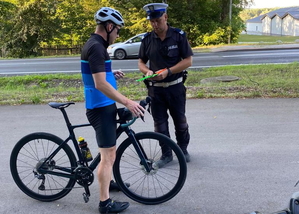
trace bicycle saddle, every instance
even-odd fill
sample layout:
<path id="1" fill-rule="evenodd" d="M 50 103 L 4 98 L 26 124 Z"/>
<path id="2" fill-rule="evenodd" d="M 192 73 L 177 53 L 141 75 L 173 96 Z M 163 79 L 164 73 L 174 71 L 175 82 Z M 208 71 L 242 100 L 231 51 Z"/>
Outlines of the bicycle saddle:
<path id="1" fill-rule="evenodd" d="M 51 102 L 47 104 L 53 108 L 58 109 L 62 109 L 67 107 L 72 104 L 76 104 L 73 102 L 60 103 L 56 102 Z"/>

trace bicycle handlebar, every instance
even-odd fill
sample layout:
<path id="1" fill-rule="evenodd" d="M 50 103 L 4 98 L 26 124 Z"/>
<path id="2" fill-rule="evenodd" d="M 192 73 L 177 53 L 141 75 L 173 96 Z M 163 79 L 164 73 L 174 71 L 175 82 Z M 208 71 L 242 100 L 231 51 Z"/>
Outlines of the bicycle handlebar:
<path id="1" fill-rule="evenodd" d="M 119 125 L 124 128 L 130 126 L 131 125 L 136 121 L 137 117 L 133 117 L 133 119 L 126 123 Z"/>
<path id="2" fill-rule="evenodd" d="M 129 121 L 128 122 L 122 123 L 120 126 L 124 128 L 129 126 L 133 124 L 136 120 L 139 117 L 133 117 L 131 112 L 126 108 L 123 108 L 123 110 L 121 114 L 120 116 L 119 114 L 120 120 L 121 122 L 125 121 Z M 151 100 L 151 97 L 147 96 L 149 97 L 147 97 L 143 100 L 141 100 L 139 104 L 145 109 L 148 104 L 150 104 Z M 144 116 L 140 116 L 140 117 L 144 122 Z"/>
<path id="3" fill-rule="evenodd" d="M 126 108 L 119 108 L 118 111 L 119 119 L 116 121 L 121 124 L 119 125 L 124 128 L 129 126 L 133 124 L 136 120 L 138 117 L 133 117 L 132 113 Z M 53 108 L 61 110 L 62 113 L 67 124 L 71 124 L 70 123 L 69 119 L 65 110 L 69 105 L 74 104 L 76 104 L 74 102 L 60 103 L 54 102 L 50 102 L 49 105 Z M 139 104 L 145 109 L 148 104 L 150 104 L 151 100 L 151 97 L 147 96 L 144 100 L 141 100 Z M 73 127 L 75 127 L 89 126 L 91 124 L 85 124 L 81 125 L 76 125 Z M 141 118 L 144 122 L 144 117 L 142 116 L 139 117 Z M 149 112 L 149 107 L 148 110 Z"/>
<path id="4" fill-rule="evenodd" d="M 150 104 L 150 103 L 152 99 L 150 96 L 146 97 L 146 99 L 142 100 L 141 100 L 139 104 L 144 108 L 149 104 Z"/>

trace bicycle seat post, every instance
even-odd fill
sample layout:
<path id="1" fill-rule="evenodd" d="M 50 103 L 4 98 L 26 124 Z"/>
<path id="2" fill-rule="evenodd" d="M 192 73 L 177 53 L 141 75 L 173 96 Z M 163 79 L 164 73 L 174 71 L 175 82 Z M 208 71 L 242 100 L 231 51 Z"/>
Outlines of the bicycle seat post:
<path id="1" fill-rule="evenodd" d="M 71 126 L 72 126 L 69 119 L 67 114 L 64 108 L 60 108 L 60 109 L 62 113 L 67 126 L 70 132 L 72 132 Z"/>
<path id="2" fill-rule="evenodd" d="M 55 102 L 50 102 L 49 105 L 50 106 L 53 108 L 58 109 L 62 112 L 64 119 L 69 130 L 71 132 L 73 129 L 67 114 L 65 110 L 65 107 L 66 109 L 69 105 L 76 104 L 72 102 L 61 103 Z"/>

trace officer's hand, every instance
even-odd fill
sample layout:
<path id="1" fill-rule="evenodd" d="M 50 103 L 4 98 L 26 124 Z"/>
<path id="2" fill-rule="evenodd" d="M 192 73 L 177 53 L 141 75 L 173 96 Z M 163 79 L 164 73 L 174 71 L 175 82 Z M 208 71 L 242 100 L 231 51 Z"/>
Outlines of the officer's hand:
<path id="1" fill-rule="evenodd" d="M 167 69 L 165 70 L 164 71 L 160 73 L 156 76 L 153 78 L 151 79 L 156 80 L 157 80 L 157 81 L 165 79 L 168 75 L 168 73 Z"/>
<path id="2" fill-rule="evenodd" d="M 155 73 L 151 70 L 149 70 L 146 74 L 145 76 L 150 76 L 154 74 Z M 154 78 L 148 78 L 148 80 L 154 80 Z"/>
<path id="3" fill-rule="evenodd" d="M 154 74 L 155 73 L 151 70 L 149 70 L 146 74 L 146 76 L 149 76 Z"/>

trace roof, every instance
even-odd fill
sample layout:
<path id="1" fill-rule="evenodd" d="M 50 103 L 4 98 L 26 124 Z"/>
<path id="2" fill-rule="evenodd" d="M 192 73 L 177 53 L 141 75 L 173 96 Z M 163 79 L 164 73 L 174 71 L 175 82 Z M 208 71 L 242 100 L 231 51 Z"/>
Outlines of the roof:
<path id="1" fill-rule="evenodd" d="M 245 22 L 256 23 L 262 23 L 262 19 L 263 19 L 265 15 L 261 15 L 259 16 L 248 20 Z"/>
<path id="2" fill-rule="evenodd" d="M 298 19 L 299 21 L 299 6 L 295 6 L 297 7 L 291 7 L 281 8 L 259 16 L 252 19 L 247 20 L 247 22 L 252 23 L 262 23 L 262 21 L 265 17 L 269 17 L 271 19 L 277 16 L 281 18 L 283 18 L 287 16 L 288 15 L 292 16 L 294 19 Z"/>
<path id="3" fill-rule="evenodd" d="M 281 8 L 270 12 L 266 14 L 264 14 L 270 18 L 272 18 L 276 15 L 277 15 L 282 18 L 283 17 L 288 13 L 292 12 L 293 13 L 299 13 L 299 6 L 297 7 L 293 7 Z"/>
<path id="4" fill-rule="evenodd" d="M 292 16 L 294 19 L 298 19 L 299 21 L 299 12 L 288 12 L 283 18 L 288 15 Z"/>

